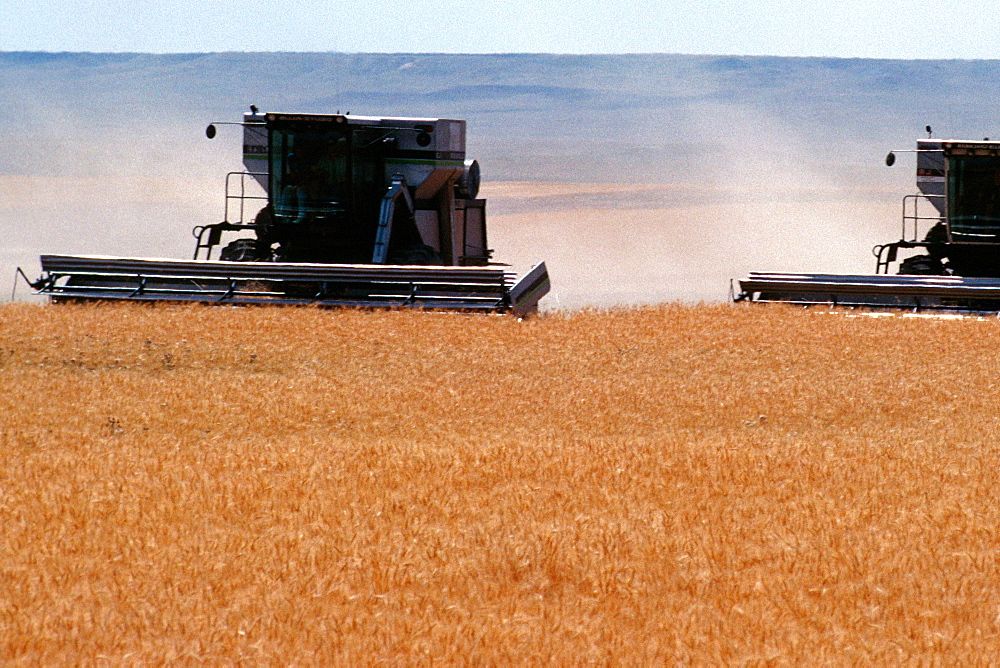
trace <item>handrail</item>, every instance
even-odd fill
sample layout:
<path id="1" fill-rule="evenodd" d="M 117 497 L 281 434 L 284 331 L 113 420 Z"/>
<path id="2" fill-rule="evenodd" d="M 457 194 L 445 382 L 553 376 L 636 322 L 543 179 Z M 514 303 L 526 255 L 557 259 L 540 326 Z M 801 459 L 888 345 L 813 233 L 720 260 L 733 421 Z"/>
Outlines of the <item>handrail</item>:
<path id="1" fill-rule="evenodd" d="M 247 177 L 267 176 L 267 172 L 254 172 L 241 171 L 237 172 L 227 172 L 225 186 L 225 194 L 224 221 L 237 224 L 242 224 L 250 221 L 245 220 L 245 207 L 248 200 L 268 201 L 267 195 L 246 195 Z M 238 200 L 238 220 L 230 221 L 230 200 Z M 232 184 L 233 177 L 239 177 L 239 193 L 235 195 L 232 191 L 236 189 L 236 185 Z"/>
<path id="2" fill-rule="evenodd" d="M 223 222 L 196 226 L 191 231 L 196 240 L 196 244 L 193 257 L 196 261 L 203 249 L 205 253 L 205 259 L 210 259 L 212 248 L 220 244 L 222 231 L 239 231 L 253 228 L 254 220 L 247 220 L 246 211 L 246 204 L 248 200 L 268 201 L 268 196 L 264 195 L 250 195 L 246 194 L 247 186 L 247 177 L 267 176 L 265 172 L 227 172 L 225 182 L 224 209 Z M 238 213 L 236 220 L 230 220 L 230 213 Z M 234 177 L 239 178 L 238 183 L 234 183 Z M 240 202 L 237 207 L 233 201 Z"/>
<path id="3" fill-rule="evenodd" d="M 939 214 L 931 216 L 921 216 L 919 209 L 920 200 L 945 199 L 945 195 L 939 195 L 920 193 L 922 194 L 913 194 L 904 196 L 902 203 L 902 230 L 901 241 L 916 242 L 922 240 L 919 228 L 921 221 L 934 221 L 935 224 L 944 220 L 944 217 Z M 908 212 L 907 202 L 911 202 L 912 213 Z"/>

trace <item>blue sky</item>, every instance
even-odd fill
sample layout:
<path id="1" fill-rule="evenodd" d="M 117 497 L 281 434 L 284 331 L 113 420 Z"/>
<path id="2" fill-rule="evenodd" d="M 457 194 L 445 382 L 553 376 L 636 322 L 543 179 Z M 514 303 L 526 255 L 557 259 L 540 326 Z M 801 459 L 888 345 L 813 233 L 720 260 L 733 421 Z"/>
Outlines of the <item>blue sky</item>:
<path id="1" fill-rule="evenodd" d="M 200 52 L 217 51 L 309 51 L 487 53 L 511 52 L 580 53 L 668 53 L 901 58 L 1000 58 L 1000 3 L 984 0 L 844 0 L 821 2 L 794 0 L 638 0 L 596 2 L 544 0 L 381 0 L 377 2 L 298 0 L 5 0 L 0 11 L 0 51 Z"/>

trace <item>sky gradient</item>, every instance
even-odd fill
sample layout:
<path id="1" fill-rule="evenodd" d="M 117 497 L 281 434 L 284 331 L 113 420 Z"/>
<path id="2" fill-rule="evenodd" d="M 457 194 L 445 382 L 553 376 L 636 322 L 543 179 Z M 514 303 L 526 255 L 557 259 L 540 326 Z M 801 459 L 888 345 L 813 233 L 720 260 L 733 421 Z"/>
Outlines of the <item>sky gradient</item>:
<path id="1" fill-rule="evenodd" d="M 822 3 L 797 0 L 636 0 L 598 3 L 558 0 L 509 1 L 505 0 L 382 0 L 378 3 L 301 0 L 156 0 L 7 0 L 0 12 L 0 51 L 73 51 L 174 53 L 230 51 L 323 51 L 397 53 L 663 53 L 933 59 L 991 59 L 1000 57 L 996 25 L 1000 24 L 1000 3 L 960 0 L 947 3 L 910 0 L 842 0 Z"/>

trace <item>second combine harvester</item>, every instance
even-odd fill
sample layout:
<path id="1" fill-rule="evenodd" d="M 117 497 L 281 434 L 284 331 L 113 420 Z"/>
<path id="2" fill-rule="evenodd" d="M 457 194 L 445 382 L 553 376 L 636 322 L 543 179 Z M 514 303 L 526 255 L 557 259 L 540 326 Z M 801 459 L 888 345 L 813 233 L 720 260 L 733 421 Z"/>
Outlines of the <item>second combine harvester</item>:
<path id="1" fill-rule="evenodd" d="M 194 227 L 196 245 L 192 261 L 98 256 L 42 255 L 42 276 L 29 284 L 54 300 L 98 300 L 191 301 L 230 304 L 315 304 L 328 306 L 411 307 L 531 313 L 549 289 L 549 278 L 543 262 L 519 279 L 492 262 L 486 234 L 485 200 L 478 199 L 479 165 L 465 155 L 465 121 L 448 119 L 362 117 L 337 114 L 260 113 L 254 106 L 242 121 L 245 171 L 227 175 L 224 222 Z M 254 181 L 264 189 L 265 195 L 252 195 Z M 214 124 L 206 130 L 210 140 L 217 132 Z"/>
<path id="2" fill-rule="evenodd" d="M 779 302 L 874 307 L 1000 311 L 1000 142 L 918 139 L 916 152 L 916 180 L 918 193 L 904 197 L 901 239 L 873 248 L 876 264 L 874 275 L 804 274 L 753 272 L 740 282 L 736 301 Z M 887 156 L 886 165 L 893 166 L 896 156 L 894 151 Z M 894 267 L 899 273 L 889 274 Z"/>

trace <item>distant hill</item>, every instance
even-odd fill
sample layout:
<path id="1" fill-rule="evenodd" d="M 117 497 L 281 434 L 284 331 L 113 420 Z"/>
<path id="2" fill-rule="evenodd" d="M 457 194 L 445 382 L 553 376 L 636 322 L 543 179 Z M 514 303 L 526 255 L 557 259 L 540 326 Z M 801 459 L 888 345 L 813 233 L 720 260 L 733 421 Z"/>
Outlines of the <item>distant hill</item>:
<path id="1" fill-rule="evenodd" d="M 664 217 L 635 227 L 626 214 L 609 223 L 606 240 L 578 249 L 581 256 L 597 258 L 625 232 L 640 247 L 683 236 L 686 244 L 698 242 L 706 273 L 697 284 L 707 284 L 739 271 L 759 252 L 740 243 L 774 246 L 767 235 L 756 239 L 748 227 L 766 223 L 785 244 L 789 228 L 803 225 L 801 213 L 821 211 L 825 201 L 859 201 L 855 218 L 877 218 L 869 227 L 829 230 L 825 221 L 813 231 L 797 229 L 797 248 L 780 250 L 789 263 L 824 261 L 826 252 L 810 245 L 831 234 L 843 246 L 830 250 L 828 264 L 867 271 L 869 242 L 894 233 L 899 223 L 886 217 L 913 179 L 906 166 L 887 171 L 879 162 L 889 148 L 907 148 L 929 123 L 939 135 L 969 137 L 1000 136 L 1000 102 L 992 93 L 1000 80 L 1000 61 L 900 61 L 855 59 L 634 55 L 615 56 L 256 53 L 174 54 L 0 53 L 0 104 L 5 112 L 0 157 L 0 217 L 0 277 L 44 248 L 88 248 L 90 252 L 188 254 L 186 229 L 219 216 L 222 174 L 239 166 L 236 132 L 209 143 L 200 132 L 209 121 L 237 121 L 251 102 L 264 109 L 467 118 L 470 154 L 481 161 L 487 181 L 543 181 L 681 186 L 685 195 L 603 198 L 597 208 L 657 210 L 699 207 L 704 236 L 689 229 L 679 236 Z M 506 197 L 501 193 L 490 206 L 494 216 L 529 214 L 534 209 L 595 207 L 592 201 Z M 595 303 L 723 297 L 690 286 L 651 292 L 605 290 Z M 558 230 L 549 230 L 547 248 L 519 248 L 514 252 L 549 258 Z M 598 292 L 584 287 L 566 301 L 579 305 Z M 561 238 L 562 253 L 570 264 L 575 241 Z M 608 263 L 628 262 L 626 243 Z M 830 215 L 840 220 L 846 212 L 831 206 Z M 791 212 L 787 205 L 813 202 Z"/>
<path id="2" fill-rule="evenodd" d="M 927 123 L 956 135 L 1000 133 L 1000 101 L 983 93 L 1000 80 L 1000 61 L 902 61 L 851 59 L 632 55 L 610 56 L 236 53 L 163 55 L 136 54 L 0 53 L 0 95 L 8 120 L 4 133 L 44 128 L 53 116 L 71 116 L 78 126 L 130 125 L 142 120 L 201 123 L 207 119 L 235 119 L 251 103 L 265 109 L 463 117 L 470 121 L 472 140 L 502 167 L 498 178 L 553 178 L 550 166 L 535 165 L 534 155 L 512 157 L 506 150 L 512 141 L 521 147 L 557 145 L 587 156 L 593 146 L 634 149 L 640 157 L 612 155 L 613 166 L 642 168 L 641 158 L 682 147 L 699 155 L 719 149 L 735 132 L 722 119 L 714 128 L 709 111 L 737 107 L 766 115 L 772 125 L 826 141 L 839 136 L 846 142 L 910 138 Z M 589 164 L 577 165 L 597 179 L 622 177 Z M 4 171 L 31 168 L 2 158 Z"/>

